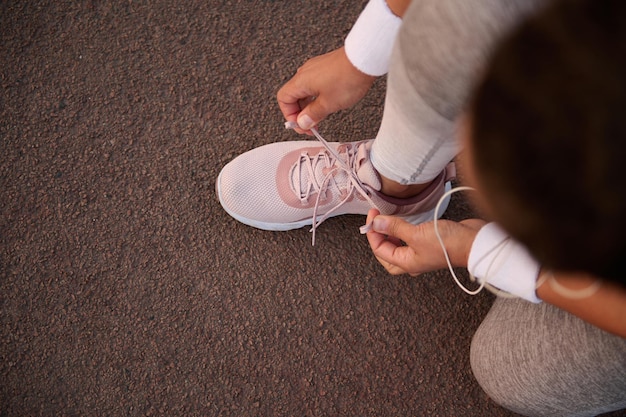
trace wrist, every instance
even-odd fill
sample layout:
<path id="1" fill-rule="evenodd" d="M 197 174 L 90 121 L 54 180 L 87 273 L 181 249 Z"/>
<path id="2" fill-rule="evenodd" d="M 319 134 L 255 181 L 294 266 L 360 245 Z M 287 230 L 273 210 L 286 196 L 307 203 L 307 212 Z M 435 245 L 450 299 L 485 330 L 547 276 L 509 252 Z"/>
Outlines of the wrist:
<path id="1" fill-rule="evenodd" d="M 443 247 L 445 252 L 448 256 L 451 266 L 457 268 L 467 268 L 470 251 L 473 243 L 478 232 L 479 228 L 474 228 L 462 223 L 449 220 L 443 220 L 439 219 L 437 222 L 437 230 L 436 232 L 441 240 L 439 242 Z M 445 268 L 445 261 L 440 267 Z"/>
<path id="2" fill-rule="evenodd" d="M 474 230 L 466 227 L 466 231 L 462 240 L 458 241 L 457 258 L 455 263 L 453 259 L 453 265 L 456 267 L 468 269 L 470 255 L 472 246 L 478 232 L 478 230 Z"/>
<path id="3" fill-rule="evenodd" d="M 472 246 L 478 231 L 468 227 L 464 227 L 453 234 L 447 238 L 444 238 L 444 242 L 449 255 L 452 266 L 456 268 L 468 268 L 468 262 Z"/>
<path id="4" fill-rule="evenodd" d="M 378 76 L 371 75 L 364 72 L 354 65 L 348 56 L 345 45 L 338 48 L 338 52 L 342 54 L 341 65 L 345 68 L 350 70 L 350 75 L 349 79 L 351 80 L 358 79 L 357 84 L 369 84 L 368 89 L 375 81 Z"/>

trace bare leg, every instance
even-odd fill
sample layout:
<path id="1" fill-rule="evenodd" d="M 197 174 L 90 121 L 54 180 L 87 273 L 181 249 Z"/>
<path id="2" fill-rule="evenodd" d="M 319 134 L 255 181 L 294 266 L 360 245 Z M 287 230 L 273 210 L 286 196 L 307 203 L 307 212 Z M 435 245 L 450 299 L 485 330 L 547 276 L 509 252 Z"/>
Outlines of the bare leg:
<path id="1" fill-rule="evenodd" d="M 422 191 L 429 186 L 430 182 L 423 184 L 401 184 L 397 182 L 385 177 L 381 175 L 381 181 L 382 185 L 381 192 L 386 195 L 393 197 L 400 198 L 409 198 L 414 196 L 418 194 Z"/>

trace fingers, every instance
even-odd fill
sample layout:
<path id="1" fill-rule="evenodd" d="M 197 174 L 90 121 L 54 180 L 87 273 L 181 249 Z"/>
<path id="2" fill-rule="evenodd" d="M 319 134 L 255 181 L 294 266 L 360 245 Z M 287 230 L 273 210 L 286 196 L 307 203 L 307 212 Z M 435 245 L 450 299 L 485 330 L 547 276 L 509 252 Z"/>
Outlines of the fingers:
<path id="1" fill-rule="evenodd" d="M 369 230 L 367 237 L 373 253 L 382 265 L 392 274 L 408 273 L 413 276 L 448 267 L 449 263 L 456 267 L 466 267 L 473 242 L 478 231 L 486 222 L 478 219 L 469 219 L 458 222 L 447 220 L 438 220 L 439 227 L 436 231 L 433 222 L 429 222 L 413 225 L 397 217 L 380 215 L 378 210 L 373 209 L 368 212 L 367 222 Z M 445 248 L 442 248 L 442 241 Z"/>
<path id="2" fill-rule="evenodd" d="M 345 54 L 344 48 L 342 47 L 336 50 L 320 56 L 312 58 L 303 64 L 292 78 L 278 91 L 277 96 L 279 107 L 287 121 L 297 122 L 300 128 L 298 132 L 303 133 L 315 126 L 333 112 L 351 107 L 365 95 L 376 78 L 362 73 L 352 65 Z"/>
<path id="3" fill-rule="evenodd" d="M 416 232 L 416 226 L 398 217 L 392 216 L 387 216 L 377 215 L 373 220 L 372 226 L 374 231 L 387 236 L 396 238 L 402 241 L 407 242 L 413 240 Z"/>
<path id="4" fill-rule="evenodd" d="M 369 243 L 374 252 L 386 239 L 386 235 L 377 232 L 371 229 L 366 235 Z M 366 225 L 371 225 L 375 217 L 376 217 L 381 213 L 376 209 L 373 208 L 368 211 L 368 214 L 366 220 Z"/>
<path id="5" fill-rule="evenodd" d="M 299 127 L 298 117 L 302 110 L 302 103 L 312 96 L 306 89 L 302 89 L 295 86 L 294 77 L 281 88 L 277 94 L 277 99 L 279 107 L 284 116 L 285 120 L 298 123 Z M 301 129 L 294 129 L 299 133 L 305 133 L 305 130 Z"/>
<path id="6" fill-rule="evenodd" d="M 296 121 L 301 130 L 306 131 L 314 127 L 335 110 L 328 107 L 325 97 L 315 97 L 320 93 L 308 89 L 295 87 L 288 83 L 278 93 L 277 98 L 280 110 L 287 121 Z"/>
<path id="7" fill-rule="evenodd" d="M 325 104 L 325 101 L 323 97 L 319 97 L 309 102 L 311 103 L 304 107 L 298 116 L 297 120 L 298 124 L 302 129 L 307 130 L 311 129 L 324 119 L 331 113 Z"/>
<path id="8" fill-rule="evenodd" d="M 377 232 L 376 230 L 372 230 L 367 233 L 367 239 L 374 254 L 377 259 L 389 273 L 396 275 L 406 273 L 406 270 L 396 264 L 400 251 L 408 249 L 402 245 L 402 242 L 398 239 L 394 237 L 390 237 L 385 234 Z M 366 222 L 369 224 L 379 215 L 379 211 L 375 209 L 371 209 L 368 213 Z M 405 258 L 401 254 L 400 257 Z"/>

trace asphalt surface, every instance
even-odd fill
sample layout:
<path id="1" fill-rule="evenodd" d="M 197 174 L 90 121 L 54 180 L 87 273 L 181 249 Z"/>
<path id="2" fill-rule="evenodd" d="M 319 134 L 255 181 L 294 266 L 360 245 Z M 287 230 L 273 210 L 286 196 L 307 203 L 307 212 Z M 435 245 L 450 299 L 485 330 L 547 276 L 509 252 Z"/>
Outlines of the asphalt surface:
<path id="1" fill-rule="evenodd" d="M 0 416 L 511 416 L 486 397 L 472 376 L 468 360 L 471 337 L 493 300 L 487 293 L 472 298 L 459 291 L 446 271 L 418 278 L 389 276 L 371 255 L 365 238 L 357 232 L 364 219 L 354 215 L 328 220 L 318 230 L 315 248 L 307 229 L 285 232 L 264 232 L 237 223 L 220 208 L 213 186 L 221 167 L 238 154 L 262 144 L 301 138 L 284 128 L 274 94 L 306 59 L 340 46 L 364 1 L 175 1 L 8 1 L 0 3 Z M 385 82 L 381 79 L 360 105 L 330 117 L 320 129 L 327 139 L 345 141 L 374 137 L 381 116 Z M 446 217 L 460 219 L 473 215 L 462 197 L 455 197 Z"/>

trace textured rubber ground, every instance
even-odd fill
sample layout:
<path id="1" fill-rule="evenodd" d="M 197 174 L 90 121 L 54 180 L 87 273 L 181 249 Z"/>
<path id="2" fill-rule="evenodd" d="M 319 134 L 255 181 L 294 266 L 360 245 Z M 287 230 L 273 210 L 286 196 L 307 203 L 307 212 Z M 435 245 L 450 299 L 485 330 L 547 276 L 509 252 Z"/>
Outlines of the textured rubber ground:
<path id="1" fill-rule="evenodd" d="M 0 316 L 0 416 L 358 416 L 511 416 L 484 396 L 471 374 L 468 357 L 470 339 L 493 300 L 486 294 L 473 298 L 463 295 L 445 271 L 417 278 L 388 276 L 371 255 L 365 237 L 359 234 L 361 215 L 330 219 L 321 226 L 315 248 L 306 228 L 284 233 L 259 231 L 239 224 L 224 212 L 215 197 L 214 184 L 221 167 L 235 156 L 260 144 L 295 139 L 295 133 L 286 131 L 274 97 L 277 90 L 306 59 L 339 46 L 363 4 L 324 0 L 305 2 L 189 1 L 0 1 Z M 354 140 L 375 135 L 384 99 L 384 80 L 380 80 L 366 99 L 350 111 L 334 115 L 320 127 L 328 140 Z M 458 219 L 472 215 L 463 201 L 455 195 L 445 216 Z"/>

